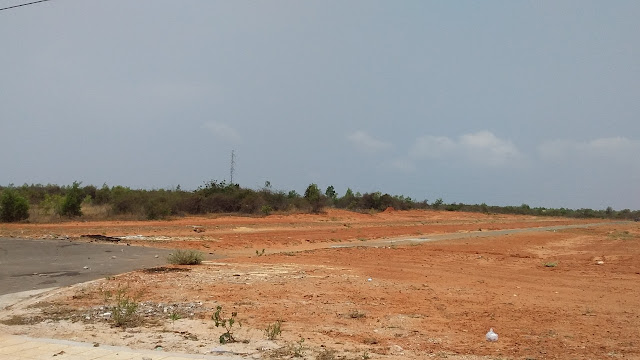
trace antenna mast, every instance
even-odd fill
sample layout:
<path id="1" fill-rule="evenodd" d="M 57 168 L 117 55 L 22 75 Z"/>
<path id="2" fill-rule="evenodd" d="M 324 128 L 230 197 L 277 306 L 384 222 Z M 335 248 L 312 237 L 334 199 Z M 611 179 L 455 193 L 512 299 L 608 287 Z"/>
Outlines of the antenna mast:
<path id="1" fill-rule="evenodd" d="M 230 184 L 233 185 L 233 179 L 235 167 L 235 152 L 233 149 L 231 153 L 230 172 Z"/>

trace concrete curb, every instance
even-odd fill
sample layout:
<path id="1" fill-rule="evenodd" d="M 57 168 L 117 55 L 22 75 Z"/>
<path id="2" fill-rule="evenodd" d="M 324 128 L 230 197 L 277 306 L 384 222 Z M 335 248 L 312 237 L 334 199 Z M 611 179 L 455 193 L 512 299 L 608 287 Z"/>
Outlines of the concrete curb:
<path id="1" fill-rule="evenodd" d="M 206 360 L 233 360 L 246 359 L 246 357 L 238 355 L 209 355 L 187 354 L 148 350 L 136 350 L 125 347 L 104 345 L 97 346 L 91 343 L 77 342 L 72 341 L 29 337 L 24 336 L 0 334 L 0 358 L 4 360 L 41 360 L 45 359 L 64 360 L 185 360 L 201 359 Z"/>

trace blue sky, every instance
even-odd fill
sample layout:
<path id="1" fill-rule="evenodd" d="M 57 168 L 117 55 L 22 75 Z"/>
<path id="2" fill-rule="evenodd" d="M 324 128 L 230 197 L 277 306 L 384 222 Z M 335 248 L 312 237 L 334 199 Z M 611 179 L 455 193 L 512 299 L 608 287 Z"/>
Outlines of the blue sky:
<path id="1" fill-rule="evenodd" d="M 380 191 L 433 201 L 542 206 L 550 207 L 640 209 L 640 60 L 640 1 L 275 1 L 56 0 L 0 12 L 0 65 L 3 70 L 0 85 L 0 184 L 45 183 L 69 184 L 77 179 L 85 184 L 127 185 L 132 187 L 193 189 L 210 179 L 229 180 L 230 151 L 237 153 L 234 180 L 246 187 L 259 188 L 268 180 L 275 189 L 303 191 L 312 181 L 323 189 L 332 184 L 341 195 L 348 187 L 361 192 Z M 17 0 L 3 1 L 3 7 L 21 3 Z"/>

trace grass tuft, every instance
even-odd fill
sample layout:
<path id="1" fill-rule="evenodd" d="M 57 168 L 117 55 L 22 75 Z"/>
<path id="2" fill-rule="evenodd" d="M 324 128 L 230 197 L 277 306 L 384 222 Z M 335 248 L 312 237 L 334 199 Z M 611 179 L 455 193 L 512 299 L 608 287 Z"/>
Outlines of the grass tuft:
<path id="1" fill-rule="evenodd" d="M 175 252 L 169 255 L 167 259 L 169 263 L 176 265 L 196 265 L 201 264 L 203 259 L 203 255 L 201 252 L 193 250 L 176 250 Z"/>

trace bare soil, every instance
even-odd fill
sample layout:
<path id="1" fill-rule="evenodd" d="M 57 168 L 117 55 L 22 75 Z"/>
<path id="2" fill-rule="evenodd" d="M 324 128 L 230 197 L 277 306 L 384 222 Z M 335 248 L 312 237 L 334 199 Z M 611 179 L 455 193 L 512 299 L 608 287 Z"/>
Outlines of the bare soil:
<path id="1" fill-rule="evenodd" d="M 433 211 L 388 211 L 371 215 L 332 210 L 320 215 L 274 215 L 266 217 L 194 217 L 155 222 L 68 222 L 56 224 L 0 225 L 0 236 L 81 239 L 80 235 L 95 234 L 121 238 L 132 245 L 195 249 L 227 257 L 195 266 L 172 266 L 143 270 L 54 290 L 0 312 L 0 331 L 139 348 L 198 353 L 234 353 L 254 358 L 361 359 L 447 358 L 452 359 L 640 359 L 640 223 L 613 223 L 593 227 L 399 245 L 383 242 L 396 237 L 428 237 L 436 234 L 464 232 L 472 235 L 482 231 L 602 222 L 572 219 L 476 214 Z M 232 332 L 238 343 L 220 345 L 219 337 L 226 330 L 215 327 L 211 316 L 220 305 L 225 317 L 236 311 L 242 326 L 234 325 Z M 119 293 L 121 307 L 137 303 L 137 312 L 124 327 L 115 327 L 113 314 Z M 264 329 L 281 319 L 282 334 L 268 341 Z M 498 342 L 487 342 L 484 335 L 492 327 L 499 335 Z M 363 246 L 347 248 L 331 247 L 344 242 L 355 242 Z"/>

